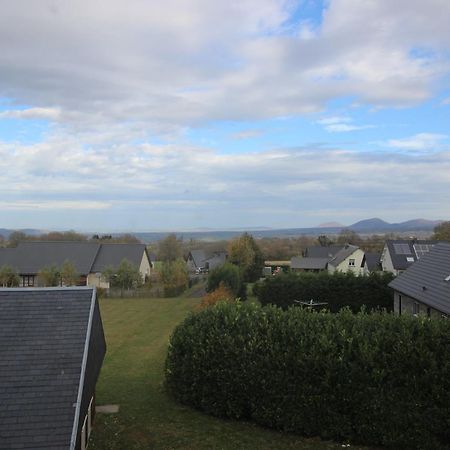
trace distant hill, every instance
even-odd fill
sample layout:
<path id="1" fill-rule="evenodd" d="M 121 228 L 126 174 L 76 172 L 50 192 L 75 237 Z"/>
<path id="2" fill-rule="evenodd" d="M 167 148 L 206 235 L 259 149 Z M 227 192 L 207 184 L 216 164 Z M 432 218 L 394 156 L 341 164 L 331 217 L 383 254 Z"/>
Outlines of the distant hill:
<path id="1" fill-rule="evenodd" d="M 326 222 L 328 223 L 323 223 L 317 226 L 320 228 L 345 228 L 345 225 L 342 224 L 338 222 Z"/>
<path id="2" fill-rule="evenodd" d="M 399 223 L 394 223 L 392 224 L 378 218 L 372 218 L 363 220 L 349 226 L 348 228 L 356 232 L 396 232 L 419 231 L 432 231 L 436 225 L 437 225 L 443 221 L 437 220 L 415 219 Z"/>
<path id="3" fill-rule="evenodd" d="M 363 219 L 349 226 L 345 226 L 336 222 L 331 222 L 322 224 L 315 227 L 303 228 L 273 229 L 258 227 L 227 230 L 213 230 L 207 229 L 192 231 L 174 231 L 176 235 L 186 240 L 192 239 L 197 240 L 217 241 L 218 240 L 228 240 L 240 235 L 245 231 L 251 233 L 255 238 L 292 237 L 304 236 L 334 235 L 338 234 L 344 229 L 349 229 L 357 233 L 364 234 L 405 233 L 418 232 L 431 234 L 435 226 L 442 222 L 442 220 L 437 220 L 415 219 L 399 223 L 389 223 L 379 218 Z M 171 232 L 128 232 L 136 237 L 145 243 L 154 242 L 164 239 Z M 37 235 L 48 232 L 34 229 L 21 229 L 21 231 L 29 235 Z M 0 234 L 7 238 L 15 230 L 0 228 Z M 111 233 L 114 238 L 124 233 Z M 96 233 L 85 233 L 88 237 Z"/>

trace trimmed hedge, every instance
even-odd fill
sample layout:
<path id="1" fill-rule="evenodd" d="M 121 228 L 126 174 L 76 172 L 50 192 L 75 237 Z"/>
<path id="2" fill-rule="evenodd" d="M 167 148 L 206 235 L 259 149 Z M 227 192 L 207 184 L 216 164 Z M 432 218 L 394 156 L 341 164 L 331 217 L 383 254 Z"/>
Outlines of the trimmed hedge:
<path id="1" fill-rule="evenodd" d="M 171 338 L 165 369 L 167 390 L 178 400 L 213 415 L 227 418 L 252 420 L 264 426 L 301 434 L 370 445 L 382 445 L 397 449 L 450 449 L 450 327 L 447 321 L 398 316 L 385 313 L 352 313 L 346 309 L 336 314 L 312 312 L 301 308 L 291 308 L 285 311 L 271 306 L 263 308 L 253 304 L 219 304 L 197 314 L 193 314 L 177 327 Z"/>
<path id="2" fill-rule="evenodd" d="M 330 275 L 326 272 L 316 273 L 290 273 L 277 275 L 260 282 L 254 288 L 254 293 L 262 305 L 273 304 L 285 308 L 294 304 L 294 300 L 308 301 L 312 299 L 317 302 L 327 302 L 326 308 L 335 313 L 346 306 L 354 312 L 360 311 L 363 306 L 367 309 L 385 309 L 389 312 L 393 310 L 393 292 L 388 286 L 389 282 L 393 280 L 393 275 L 389 273 L 374 273 L 364 276 L 356 276 L 352 273 L 336 272 Z"/>

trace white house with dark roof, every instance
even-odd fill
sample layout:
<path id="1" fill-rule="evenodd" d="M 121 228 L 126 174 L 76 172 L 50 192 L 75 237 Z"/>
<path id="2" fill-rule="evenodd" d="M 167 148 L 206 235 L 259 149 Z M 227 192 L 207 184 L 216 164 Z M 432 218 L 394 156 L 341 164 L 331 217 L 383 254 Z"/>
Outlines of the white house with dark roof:
<path id="1" fill-rule="evenodd" d="M 306 249 L 304 257 L 293 257 L 291 260 L 291 270 L 295 271 L 314 272 L 327 271 L 332 274 L 337 271 L 342 272 L 352 272 L 356 275 L 361 275 L 367 273 L 367 267 L 365 261 L 365 255 L 363 250 L 356 246 L 349 244 L 339 246 L 335 245 L 327 247 L 310 247 Z"/>
<path id="2" fill-rule="evenodd" d="M 434 245 L 432 249 L 415 262 L 402 273 L 397 276 L 389 285 L 394 291 L 394 311 L 399 314 L 403 314 L 426 315 L 430 317 L 438 317 L 450 315 L 450 244 L 446 243 L 440 243 Z"/>
<path id="3" fill-rule="evenodd" d="M 380 260 L 382 270 L 397 275 L 404 271 L 429 251 L 440 241 L 431 240 L 397 239 L 399 240 L 387 240 L 385 243 Z"/>
<path id="4" fill-rule="evenodd" d="M 20 449 L 37 450 L 85 450 L 93 422 L 95 411 L 95 388 L 106 350 L 106 346 L 96 292 L 93 288 L 80 287 L 76 288 L 21 288 L 0 289 L 0 450 Z"/>
<path id="5" fill-rule="evenodd" d="M 38 285 L 38 274 L 44 267 L 55 266 L 60 268 L 66 260 L 73 264 L 80 277 L 78 284 L 96 287 L 109 288 L 109 282 L 102 279 L 102 273 L 106 267 L 111 266 L 117 268 L 123 259 L 127 260 L 138 268 L 144 281 L 150 274 L 152 266 L 145 244 L 127 243 L 99 243 L 95 242 L 59 241 L 52 242 L 44 241 L 25 241 L 20 243 L 14 248 L 0 248 L 0 266 L 7 264 L 15 269 L 19 274 L 22 287 L 32 287 Z"/>

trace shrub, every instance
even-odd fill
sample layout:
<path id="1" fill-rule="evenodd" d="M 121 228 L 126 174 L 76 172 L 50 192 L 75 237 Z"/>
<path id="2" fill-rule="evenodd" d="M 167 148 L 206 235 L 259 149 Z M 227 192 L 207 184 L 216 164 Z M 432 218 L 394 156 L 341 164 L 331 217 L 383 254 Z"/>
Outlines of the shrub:
<path id="1" fill-rule="evenodd" d="M 228 287 L 221 283 L 218 288 L 213 291 L 208 293 L 203 297 L 201 302 L 198 306 L 198 309 L 203 309 L 209 306 L 213 306 L 220 301 L 230 302 L 234 301 L 234 296 Z"/>
<path id="2" fill-rule="evenodd" d="M 307 301 L 312 299 L 317 302 L 327 302 L 326 308 L 335 313 L 344 307 L 348 307 L 354 312 L 360 311 L 363 305 L 370 310 L 375 309 L 385 309 L 389 311 L 393 311 L 393 294 L 388 284 L 394 277 L 389 273 L 375 273 L 365 276 L 356 276 L 351 273 L 336 272 L 332 274 L 322 273 L 295 273 L 281 274 L 258 283 L 254 291 L 262 305 L 273 304 L 285 308 L 294 304 L 294 300 Z"/>
<path id="3" fill-rule="evenodd" d="M 291 308 L 285 311 L 271 306 L 262 308 L 253 304 L 240 303 L 234 304 L 219 303 L 187 318 L 172 334 L 165 368 L 167 389 L 177 400 L 217 416 L 255 421 L 265 426 L 305 435 L 399 449 L 450 449 L 449 407 L 450 401 L 450 328 L 448 322 L 380 313 L 368 314 L 364 312 L 356 314 L 344 309 L 336 314 L 312 312 L 301 308 Z"/>
<path id="4" fill-rule="evenodd" d="M 243 283 L 239 267 L 233 264 L 227 262 L 221 266 L 219 266 L 211 270 L 208 276 L 207 284 L 206 288 L 207 292 L 211 292 L 215 290 L 223 283 L 236 297 L 241 292 Z"/>

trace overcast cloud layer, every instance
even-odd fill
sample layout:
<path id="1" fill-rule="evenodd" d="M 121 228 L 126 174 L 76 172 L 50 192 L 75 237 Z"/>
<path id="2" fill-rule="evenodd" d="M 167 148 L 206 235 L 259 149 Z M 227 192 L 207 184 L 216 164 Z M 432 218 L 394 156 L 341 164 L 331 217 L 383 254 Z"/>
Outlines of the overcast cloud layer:
<path id="1" fill-rule="evenodd" d="M 0 17 L 0 162 L 1 226 L 118 230 L 181 229 L 201 227 L 308 226 L 332 220 L 348 223 L 367 217 L 380 216 L 392 222 L 417 217 L 450 219 L 450 132 L 445 117 L 450 118 L 450 2 L 446 0 L 405 0 L 387 1 L 331 0 L 318 9 L 320 2 L 268 0 L 213 1 L 205 0 L 126 1 L 107 0 L 50 1 L 4 0 Z"/>

